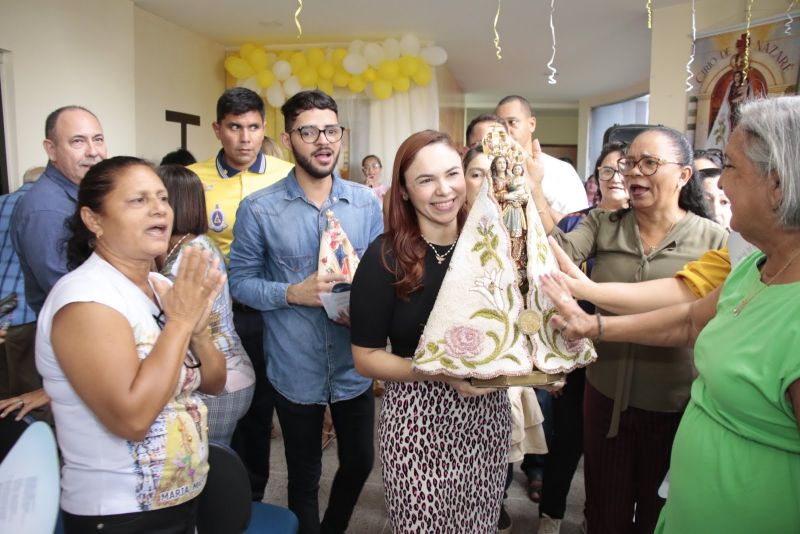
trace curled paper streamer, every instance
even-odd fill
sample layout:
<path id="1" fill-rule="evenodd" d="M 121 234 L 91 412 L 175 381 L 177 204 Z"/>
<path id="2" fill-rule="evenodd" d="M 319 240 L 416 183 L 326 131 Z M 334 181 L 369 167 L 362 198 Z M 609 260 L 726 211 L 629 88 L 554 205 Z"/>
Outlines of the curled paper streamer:
<path id="1" fill-rule="evenodd" d="M 752 8 L 754 0 L 748 0 L 747 9 L 746 32 L 745 53 L 743 71 L 742 69 L 743 79 L 746 83 L 750 65 L 750 32 L 752 16 Z"/>
<path id="2" fill-rule="evenodd" d="M 786 29 L 785 30 L 785 35 L 791 35 L 792 31 L 792 27 L 793 19 L 791 12 L 795 4 L 795 0 L 790 1 L 790 2 L 786 12 L 787 20 L 785 24 Z"/>
<path id="3" fill-rule="evenodd" d="M 297 39 L 300 39 L 302 35 L 302 28 L 299 20 L 299 16 L 302 11 L 303 7 L 303 0 L 298 0 L 298 7 L 295 13 L 294 18 L 295 24 L 298 30 Z"/>
<path id="4" fill-rule="evenodd" d="M 554 5 L 555 0 L 551 0 L 550 21 L 550 26 L 552 38 L 552 54 L 550 60 L 547 64 L 547 68 L 552 72 L 548 77 L 548 84 L 555 85 L 558 81 L 554 78 L 558 71 L 552 65 L 554 61 L 556 53 L 556 42 L 554 24 L 554 20 L 553 22 L 555 8 Z"/>
<path id="5" fill-rule="evenodd" d="M 691 91 L 694 87 L 691 82 L 693 75 L 691 68 L 691 66 L 695 59 L 696 43 L 696 21 L 695 0 L 692 0 L 691 4 L 692 12 L 692 45 L 690 57 L 686 66 L 687 73 L 686 84 L 687 85 L 686 92 Z"/>
<path id="6" fill-rule="evenodd" d="M 500 42 L 500 37 L 497 29 L 497 25 L 500 13 L 501 5 L 502 0 L 498 0 L 497 8 L 496 13 L 494 20 L 493 26 L 495 38 L 494 39 L 494 43 L 496 50 L 496 55 L 498 60 L 502 60 L 501 50 L 502 50 L 499 44 Z"/>
<path id="7" fill-rule="evenodd" d="M 647 4 L 646 7 L 648 16 L 647 25 L 648 29 L 652 29 L 652 0 L 647 0 Z"/>

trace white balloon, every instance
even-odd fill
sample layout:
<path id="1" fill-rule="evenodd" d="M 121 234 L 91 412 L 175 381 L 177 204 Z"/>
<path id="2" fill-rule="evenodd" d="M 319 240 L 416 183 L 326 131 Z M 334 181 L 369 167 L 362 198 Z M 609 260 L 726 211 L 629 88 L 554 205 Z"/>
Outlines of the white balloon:
<path id="1" fill-rule="evenodd" d="M 278 59 L 278 57 L 276 53 L 272 52 L 267 52 L 267 64 L 270 65 L 274 65 L 274 64 Z"/>
<path id="2" fill-rule="evenodd" d="M 363 73 L 368 67 L 368 64 L 366 59 L 360 55 L 354 54 L 348 54 L 343 60 L 343 66 L 346 71 L 351 74 L 356 75 Z"/>
<path id="3" fill-rule="evenodd" d="M 274 76 L 280 81 L 284 81 L 288 79 L 291 75 L 291 66 L 286 60 L 280 60 L 275 62 L 272 69 Z"/>
<path id="4" fill-rule="evenodd" d="M 386 58 L 391 60 L 398 59 L 401 53 L 400 44 L 398 40 L 394 38 L 388 38 L 383 42 L 383 47 L 384 53 Z"/>
<path id="5" fill-rule="evenodd" d="M 283 82 L 283 88 L 287 97 L 290 97 L 301 91 L 302 87 L 297 77 L 295 76 L 291 76 Z"/>
<path id="6" fill-rule="evenodd" d="M 420 55 L 429 65 L 434 66 L 439 66 L 445 63 L 447 59 L 447 53 L 442 47 L 436 46 L 428 47 L 421 50 Z"/>
<path id="7" fill-rule="evenodd" d="M 369 43 L 364 46 L 363 55 L 367 61 L 369 65 L 376 68 L 384 61 L 385 57 L 383 47 L 375 43 Z"/>
<path id="8" fill-rule="evenodd" d="M 268 102 L 273 108 L 278 108 L 284 104 L 286 98 L 282 87 L 279 82 L 275 82 L 267 89 L 266 94 L 266 98 Z"/>
<path id="9" fill-rule="evenodd" d="M 417 36 L 409 33 L 402 36 L 400 42 L 400 50 L 403 55 L 411 56 L 415 56 L 419 54 L 420 50 L 420 42 Z"/>
<path id="10" fill-rule="evenodd" d="M 251 90 L 258 94 L 262 94 L 262 89 L 258 83 L 255 76 L 252 76 L 245 79 L 237 79 L 237 86 L 246 88 Z"/>
<path id="11" fill-rule="evenodd" d="M 362 51 L 365 43 L 361 40 L 356 40 L 352 41 L 348 49 L 350 54 L 360 54 Z"/>

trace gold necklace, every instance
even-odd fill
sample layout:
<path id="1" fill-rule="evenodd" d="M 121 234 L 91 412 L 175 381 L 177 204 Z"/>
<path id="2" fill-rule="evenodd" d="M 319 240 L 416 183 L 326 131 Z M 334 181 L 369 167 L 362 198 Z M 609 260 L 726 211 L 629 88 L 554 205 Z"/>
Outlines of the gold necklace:
<path id="1" fill-rule="evenodd" d="M 442 254 L 439 254 L 435 247 L 433 243 L 428 240 L 423 234 L 420 234 L 423 239 L 433 251 L 438 264 L 442 264 L 454 248 L 457 242 L 458 238 L 454 241 L 446 252 Z"/>
<path id="2" fill-rule="evenodd" d="M 183 242 L 183 241 L 192 234 L 185 234 L 170 250 L 165 258 L 169 258 L 172 254 Z"/>
<path id="3" fill-rule="evenodd" d="M 648 249 L 644 252 L 648 255 L 650 255 L 656 247 L 648 243 L 644 238 L 643 234 L 640 231 L 640 238 L 642 242 Z M 661 241 L 663 241 L 667 237 L 674 227 L 677 221 L 673 221 L 670 225 Z"/>
<path id="4" fill-rule="evenodd" d="M 785 271 L 800 255 L 800 251 L 799 249 L 777 273 L 764 282 L 764 284 L 753 294 L 753 289 L 756 283 L 761 277 L 760 275 L 754 279 L 749 288 L 747 294 L 732 310 L 733 316 L 738 317 L 746 306 L 764 290 L 771 285 L 773 281 Z"/>

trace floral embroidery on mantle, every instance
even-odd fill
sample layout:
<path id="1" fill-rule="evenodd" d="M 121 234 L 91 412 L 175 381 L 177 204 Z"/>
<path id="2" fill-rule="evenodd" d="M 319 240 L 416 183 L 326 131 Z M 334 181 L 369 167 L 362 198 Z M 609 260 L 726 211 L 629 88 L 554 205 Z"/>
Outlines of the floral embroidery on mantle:
<path id="1" fill-rule="evenodd" d="M 511 256 L 511 237 L 502 222 L 499 204 L 488 194 L 488 179 L 483 185 L 473 205 L 453 254 L 451 262 L 412 361 L 414 368 L 425 373 L 464 377 L 491 378 L 502 375 L 522 375 L 530 373 L 534 367 L 549 373 L 568 371 L 591 362 L 597 357 L 590 342 L 582 340 L 566 343 L 559 331 L 551 329 L 548 321 L 557 311 L 539 290 L 535 281 L 539 274 L 557 269 L 539 218 L 532 201 L 527 204 L 528 228 L 527 232 L 529 296 L 527 309 L 519 285 L 519 276 Z M 533 325 L 530 337 L 521 331 L 520 324 Z"/>

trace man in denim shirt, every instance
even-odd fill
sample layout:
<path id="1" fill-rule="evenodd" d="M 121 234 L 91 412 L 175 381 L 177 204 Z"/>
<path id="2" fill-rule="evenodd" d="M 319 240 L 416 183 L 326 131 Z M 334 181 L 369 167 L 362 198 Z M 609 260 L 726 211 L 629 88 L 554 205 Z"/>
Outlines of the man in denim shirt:
<path id="1" fill-rule="evenodd" d="M 230 255 L 230 285 L 233 298 L 263 312 L 268 379 L 283 433 L 288 471 L 288 504 L 300 520 L 300 533 L 344 532 L 362 488 L 372 468 L 374 409 L 371 380 L 358 375 L 353 365 L 347 316 L 331 322 L 321 306 L 320 293 L 327 293 L 343 277 L 316 273 L 321 236 L 326 224 L 326 210 L 333 210 L 359 256 L 383 231 L 382 214 L 377 199 L 367 187 L 345 181 L 333 171 L 339 155 L 344 127 L 339 126 L 337 105 L 333 99 L 319 91 L 303 91 L 290 98 L 282 107 L 286 128 L 281 140 L 293 153 L 297 164 L 286 178 L 243 199 L 237 212 Z M 334 479 L 327 510 L 320 525 L 317 498 L 321 468 L 321 437 L 324 409 L 329 403 L 338 439 L 339 468 Z"/>
<path id="2" fill-rule="evenodd" d="M 58 280 L 68 272 L 65 241 L 69 234 L 64 221 L 74 214 L 77 202 L 78 186 L 88 170 L 107 156 L 104 134 L 98 119 L 92 112 L 79 106 L 65 106 L 54 111 L 46 118 L 44 147 L 49 159 L 45 172 L 26 195 L 17 204 L 12 217 L 12 244 L 19 258 L 25 281 L 25 296 L 31 308 L 38 314 L 49 292 Z"/>

